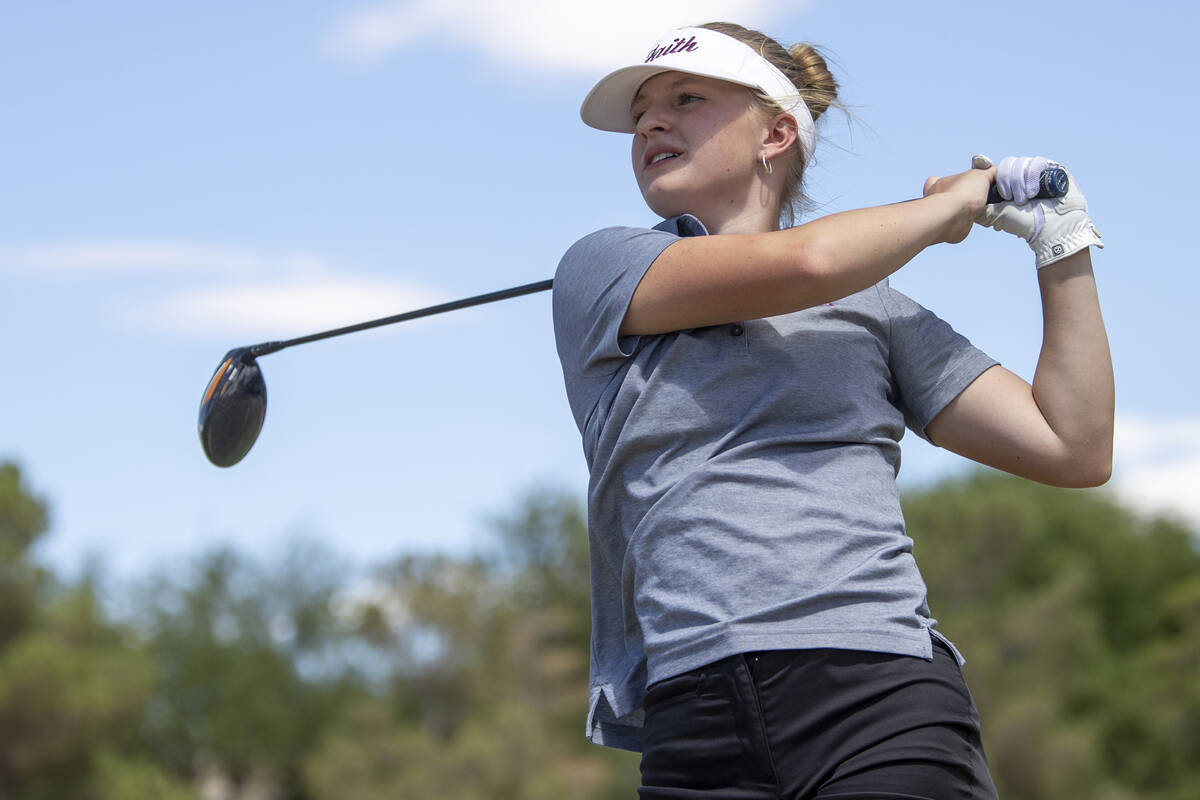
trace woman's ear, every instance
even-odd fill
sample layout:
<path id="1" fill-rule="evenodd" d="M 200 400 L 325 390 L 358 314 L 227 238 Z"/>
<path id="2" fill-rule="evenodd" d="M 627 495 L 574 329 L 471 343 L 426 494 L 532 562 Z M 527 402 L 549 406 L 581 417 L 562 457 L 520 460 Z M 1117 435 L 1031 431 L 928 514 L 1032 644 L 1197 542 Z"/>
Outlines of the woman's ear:
<path id="1" fill-rule="evenodd" d="M 764 155 L 770 159 L 788 150 L 795 142 L 798 136 L 798 125 L 793 115 L 781 113 L 772 118 L 763 141 Z"/>

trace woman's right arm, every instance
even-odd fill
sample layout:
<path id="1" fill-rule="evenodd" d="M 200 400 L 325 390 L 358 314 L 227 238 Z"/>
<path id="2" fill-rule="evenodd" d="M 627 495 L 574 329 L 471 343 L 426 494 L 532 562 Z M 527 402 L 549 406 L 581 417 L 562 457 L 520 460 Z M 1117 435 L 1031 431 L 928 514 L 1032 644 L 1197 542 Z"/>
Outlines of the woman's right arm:
<path id="1" fill-rule="evenodd" d="M 837 213 L 782 231 L 690 237 L 671 244 L 655 259 L 636 289 L 621 326 L 621 335 L 656 334 L 783 314 L 833 301 L 868 288 L 890 275 L 931 244 L 964 240 L 985 203 L 987 192 L 996 172 L 978 169 L 927 181 L 925 197 L 901 203 Z"/>

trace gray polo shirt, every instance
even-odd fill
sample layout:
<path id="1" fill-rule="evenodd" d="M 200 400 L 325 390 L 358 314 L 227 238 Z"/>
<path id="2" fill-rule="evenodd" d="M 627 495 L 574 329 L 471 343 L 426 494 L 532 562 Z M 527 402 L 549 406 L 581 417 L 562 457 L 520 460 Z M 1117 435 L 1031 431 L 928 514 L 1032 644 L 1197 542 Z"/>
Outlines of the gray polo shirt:
<path id="1" fill-rule="evenodd" d="M 934 315 L 883 283 L 834 303 L 779 316 L 660 335 L 620 337 L 618 330 L 636 286 L 659 253 L 682 236 L 707 235 L 700 221 L 686 214 L 651 228 L 608 228 L 585 237 L 566 252 L 555 275 L 553 303 L 555 335 L 570 406 L 581 434 L 590 476 L 588 499 L 593 615 L 588 737 L 601 744 L 640 750 L 641 707 L 646 685 L 740 652 L 771 649 L 846 648 L 932 658 L 932 620 L 903 520 L 896 481 L 905 426 L 922 435 L 928 422 L 983 371 L 996 363 Z"/>

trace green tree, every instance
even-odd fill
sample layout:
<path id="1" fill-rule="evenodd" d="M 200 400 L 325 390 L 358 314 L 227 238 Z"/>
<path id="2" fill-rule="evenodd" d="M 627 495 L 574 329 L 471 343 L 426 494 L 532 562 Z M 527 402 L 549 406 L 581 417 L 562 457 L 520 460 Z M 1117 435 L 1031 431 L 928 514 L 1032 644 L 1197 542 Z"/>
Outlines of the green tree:
<path id="1" fill-rule="evenodd" d="M 338 620 L 333 601 L 344 573 L 327 550 L 308 543 L 295 543 L 270 570 L 227 548 L 201 555 L 182 578 L 159 574 L 141 593 L 143 611 L 139 623 L 157 669 L 143 724 L 158 759 L 176 772 L 200 780 L 218 780 L 234 787 L 262 786 L 274 798 L 303 798 L 298 766 L 341 704 L 361 693 L 361 681 L 339 654 L 351 632 Z"/>
<path id="2" fill-rule="evenodd" d="M 511 702 L 493 701 L 467 718 L 453 733 L 444 736 L 417 725 L 403 723 L 381 703 L 360 703 L 349 709 L 341 724 L 331 732 L 306 769 L 307 780 L 314 797 L 347 800 L 383 800 L 393 798 L 444 798 L 448 800 L 551 800 L 594 797 L 609 777 L 603 768 L 571 756 L 537 710 Z"/>
<path id="3" fill-rule="evenodd" d="M 46 575 L 29 560 L 29 552 L 34 543 L 45 533 L 48 521 L 48 507 L 25 486 L 18 465 L 8 462 L 0 462 L 0 649 L 27 628 L 33 615 L 39 592 L 44 586 Z"/>
<path id="4" fill-rule="evenodd" d="M 152 797 L 181 800 L 194 797 L 188 788 L 145 757 L 139 722 L 152 685 L 153 663 L 129 628 L 110 622 L 100 605 L 94 576 L 85 576 L 77 585 L 53 587 L 47 575 L 28 560 L 28 549 L 46 530 L 47 506 L 24 487 L 16 465 L 0 464 L 0 566 L 3 570 L 3 637 L 0 641 L 0 797 L 33 800 L 70 797 L 85 800 L 123 800 Z"/>
<path id="5" fill-rule="evenodd" d="M 1181 798 L 1200 796 L 1200 558 L 1193 533 L 1170 519 L 1139 517 L 1104 492 L 1053 489 L 995 473 L 983 472 L 905 496 L 906 518 L 939 624 L 969 659 L 964 671 L 981 712 L 989 757 L 1002 797 Z"/>
<path id="6" fill-rule="evenodd" d="M 596 747 L 586 741 L 581 727 L 586 714 L 588 633 L 590 625 L 586 530 L 579 502 L 563 493 L 539 490 L 519 500 L 511 513 L 492 521 L 499 550 L 475 558 L 408 557 L 379 572 L 356 612 L 391 671 L 385 701 L 351 707 L 306 765 L 307 782 L 317 800 L 372 800 L 386 796 L 539 800 L 544 797 L 629 798 L 637 781 L 637 756 Z"/>

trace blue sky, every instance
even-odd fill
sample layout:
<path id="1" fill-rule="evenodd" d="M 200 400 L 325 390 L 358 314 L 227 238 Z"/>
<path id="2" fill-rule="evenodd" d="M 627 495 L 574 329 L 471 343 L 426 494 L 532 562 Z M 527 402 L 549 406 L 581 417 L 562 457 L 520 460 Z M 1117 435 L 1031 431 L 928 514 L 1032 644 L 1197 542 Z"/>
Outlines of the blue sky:
<path id="1" fill-rule="evenodd" d="M 470 1 L 159 3 L 114 0 L 106 3 L 6 3 L 0 10 L 0 94 L 4 109 L 0 180 L 0 459 L 15 459 L 54 511 L 42 557 L 63 569 L 97 555 L 119 572 L 134 572 L 224 541 L 265 553 L 297 533 L 317 537 L 361 564 L 413 550 L 470 548 L 480 543 L 486 520 L 534 485 L 562 486 L 583 496 L 587 478 L 553 346 L 547 294 L 296 348 L 261 359 L 270 398 L 264 433 L 243 463 L 223 471 L 205 461 L 194 430 L 200 393 L 222 354 L 231 347 L 291 336 L 550 277 L 562 252 L 581 235 L 610 224 L 654 224 L 629 173 L 627 136 L 589 130 L 578 121 L 578 105 L 593 81 L 677 25 L 722 18 L 757 25 L 787 42 L 809 40 L 827 48 L 854 119 L 828 114 L 809 181 L 814 215 L 915 197 L 926 176 L 966 169 L 972 153 L 1046 155 L 1067 163 L 1086 193 L 1108 248 L 1094 255 L 1117 371 L 1119 430 L 1113 491 L 1142 508 L 1167 508 L 1200 526 L 1200 414 L 1192 310 L 1200 282 L 1192 253 L 1192 186 L 1197 185 L 1195 4 L 1057 3 L 725 2 L 487 3 Z M 893 281 L 1015 371 L 1031 377 L 1040 339 L 1040 313 L 1031 256 L 1019 240 L 979 227 L 964 244 L 928 249 Z M 907 436 L 901 482 L 912 486 L 965 465 Z"/>

